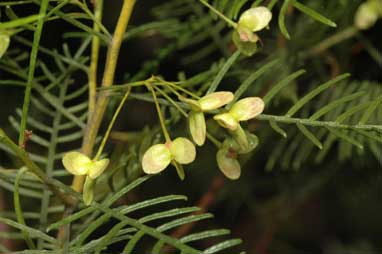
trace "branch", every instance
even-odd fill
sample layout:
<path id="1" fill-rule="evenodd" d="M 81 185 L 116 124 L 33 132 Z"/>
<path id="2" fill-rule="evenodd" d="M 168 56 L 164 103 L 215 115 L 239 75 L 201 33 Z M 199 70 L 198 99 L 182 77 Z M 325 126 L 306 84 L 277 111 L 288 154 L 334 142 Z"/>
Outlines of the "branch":
<path id="1" fill-rule="evenodd" d="M 120 49 L 121 44 L 123 40 L 123 36 L 125 32 L 127 26 L 136 0 L 124 0 L 122 8 L 116 27 L 113 38 L 109 46 L 103 79 L 102 84 L 103 87 L 108 87 L 112 85 L 114 80 L 115 72 Z M 99 98 L 97 101 L 95 110 L 93 114 L 89 116 L 89 120 L 87 125 L 85 134 L 82 145 L 82 153 L 91 156 L 99 129 L 101 123 L 108 103 L 109 99 L 106 93 L 101 93 Z M 75 176 L 73 180 L 72 187 L 77 191 L 81 191 L 82 189 L 84 178 L 83 176 Z"/>
<path id="2" fill-rule="evenodd" d="M 366 131 L 376 131 L 381 133 L 382 131 L 382 125 L 367 125 L 361 124 L 353 125 L 343 124 L 338 122 L 330 121 L 320 121 L 305 119 L 288 117 L 286 116 L 279 116 L 262 114 L 256 117 L 257 120 L 261 120 L 270 121 L 272 120 L 276 122 L 288 124 L 297 124 L 297 123 L 308 126 L 317 127 L 329 127 L 339 129 L 351 130 Z"/>
<path id="3" fill-rule="evenodd" d="M 71 197 L 66 195 L 62 192 L 60 190 L 55 184 L 53 179 L 49 178 L 40 167 L 35 164 L 29 157 L 29 156 L 25 150 L 21 148 L 10 139 L 1 128 L 0 131 L 0 142 L 4 143 L 4 144 L 12 150 L 15 154 L 33 174 L 35 174 L 46 186 L 66 204 L 71 205 L 75 202 L 74 201 Z"/>

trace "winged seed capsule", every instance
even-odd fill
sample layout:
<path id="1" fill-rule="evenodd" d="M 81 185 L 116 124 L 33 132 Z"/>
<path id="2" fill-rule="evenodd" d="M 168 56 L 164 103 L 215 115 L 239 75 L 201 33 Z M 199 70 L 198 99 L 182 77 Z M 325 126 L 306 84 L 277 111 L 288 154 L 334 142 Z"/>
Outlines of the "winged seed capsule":
<path id="1" fill-rule="evenodd" d="M 102 174 L 107 167 L 109 163 L 109 159 L 103 159 L 96 161 L 91 160 L 89 157 L 79 152 L 73 151 L 65 154 L 62 160 L 64 166 L 67 171 L 74 175 L 85 175 L 86 177 L 85 182 L 83 188 L 83 198 L 85 205 L 90 205 L 93 199 L 94 195 L 94 187 L 95 179 Z"/>
<path id="2" fill-rule="evenodd" d="M 196 150 L 194 144 L 189 140 L 180 136 L 173 141 L 165 144 L 157 144 L 151 147 L 147 150 L 143 156 L 142 161 L 142 165 L 143 171 L 147 174 L 155 174 L 159 173 L 165 169 L 171 162 L 175 162 L 181 164 L 188 164 L 194 161 L 196 156 Z"/>
<path id="3" fill-rule="evenodd" d="M 230 112 L 219 114 L 214 116 L 214 118 L 221 126 L 230 130 L 235 131 L 239 126 L 239 121 L 246 121 L 255 117 L 262 113 L 264 109 L 264 103 L 262 99 L 258 97 L 249 97 L 240 100 L 233 105 L 229 111 Z"/>
<path id="4" fill-rule="evenodd" d="M 215 92 L 202 97 L 198 100 L 194 100 L 181 97 L 179 99 L 184 102 L 191 106 L 191 111 L 189 117 L 189 127 L 190 133 L 194 141 L 198 146 L 202 146 L 204 144 L 206 137 L 206 126 L 205 117 L 203 112 L 206 112 L 217 109 L 227 104 L 233 100 L 234 96 L 232 92 L 221 91 L 219 92 Z"/>
<path id="5" fill-rule="evenodd" d="M 239 26 L 245 27 L 252 31 L 253 32 L 259 31 L 263 29 L 268 25 L 272 18 L 272 14 L 270 10 L 267 8 L 263 6 L 259 7 L 256 7 L 246 10 L 240 17 L 238 22 Z"/>
<path id="6" fill-rule="evenodd" d="M 380 16 L 382 16 L 382 1 L 380 0 L 369 0 L 369 1 L 362 3 L 358 8 L 355 15 L 354 20 L 354 26 L 361 30 L 365 30 L 368 29 L 374 25 Z"/>
<path id="7" fill-rule="evenodd" d="M 96 161 L 92 161 L 89 157 L 79 152 L 73 151 L 65 154 L 62 160 L 64 166 L 67 171 L 74 175 L 86 175 L 93 180 L 103 173 L 103 172 L 107 167 L 109 163 L 109 159 L 104 159 Z"/>
<path id="8" fill-rule="evenodd" d="M 216 158 L 218 165 L 219 168 L 226 177 L 230 179 L 235 180 L 239 178 L 241 174 L 241 169 L 240 165 L 238 161 L 235 157 L 236 157 L 236 154 L 228 148 L 223 148 L 219 149 L 216 155 Z"/>

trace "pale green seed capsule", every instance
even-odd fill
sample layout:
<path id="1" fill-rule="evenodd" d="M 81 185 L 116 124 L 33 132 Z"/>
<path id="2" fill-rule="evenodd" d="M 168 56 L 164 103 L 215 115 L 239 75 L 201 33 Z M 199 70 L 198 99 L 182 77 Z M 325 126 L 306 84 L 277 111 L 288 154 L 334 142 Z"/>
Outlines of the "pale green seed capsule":
<path id="1" fill-rule="evenodd" d="M 0 60 L 3 55 L 4 55 L 8 48 L 10 43 L 10 36 L 4 32 L 2 31 L 0 31 Z"/>
<path id="2" fill-rule="evenodd" d="M 205 118 L 203 112 L 198 111 L 200 112 L 191 111 L 189 115 L 189 128 L 191 136 L 194 141 L 198 146 L 202 146 L 205 142 L 206 136 L 206 125 Z"/>
<path id="3" fill-rule="evenodd" d="M 88 176 L 92 179 L 94 179 L 101 175 L 107 167 L 109 163 L 109 159 L 101 159 L 103 160 L 96 161 L 91 163 L 88 172 Z"/>
<path id="4" fill-rule="evenodd" d="M 259 31 L 267 27 L 272 18 L 272 14 L 270 10 L 267 8 L 263 6 L 259 7 L 255 7 L 247 10 L 240 16 L 238 23 L 241 26 L 245 27 L 249 29 L 253 32 Z"/>
<path id="5" fill-rule="evenodd" d="M 68 172 L 74 175 L 83 175 L 87 174 L 89 169 L 92 162 L 90 158 L 83 154 L 79 152 L 73 151 L 74 152 L 69 152 L 64 155 L 62 161 L 65 168 Z"/>
<path id="6" fill-rule="evenodd" d="M 369 4 L 372 2 L 363 2 L 359 7 L 356 12 L 354 21 L 354 25 L 359 29 L 364 30 L 368 29 L 374 25 L 378 19 L 379 16 L 378 11 L 374 6 L 373 4 Z"/>
<path id="7" fill-rule="evenodd" d="M 248 153 L 252 151 L 258 146 L 259 140 L 257 136 L 255 134 L 245 131 L 247 139 L 248 145 L 247 144 L 247 149 L 239 149 L 238 152 L 240 154 L 244 154 Z"/>
<path id="8" fill-rule="evenodd" d="M 196 156 L 196 150 L 194 144 L 189 140 L 185 138 L 180 137 L 178 138 L 177 138 L 171 143 L 170 148 L 171 155 L 173 159 L 177 162 L 181 164 L 188 164 L 194 161 Z"/>
<path id="9" fill-rule="evenodd" d="M 87 156 L 79 152 L 73 151 L 74 152 L 69 152 L 65 154 L 62 160 L 64 166 L 67 171 L 74 175 L 87 175 L 91 178 L 94 179 L 96 178 L 103 173 L 103 172 L 107 167 L 109 163 L 109 159 L 104 159 L 97 161 L 93 161 Z"/>
<path id="10" fill-rule="evenodd" d="M 249 142 L 247 136 L 245 132 L 239 124 L 237 130 L 231 131 L 232 136 L 238 145 L 239 147 L 238 151 L 247 151 L 249 148 Z"/>
<path id="11" fill-rule="evenodd" d="M 207 95 L 203 97 L 198 101 L 202 111 L 208 111 L 212 110 L 217 109 L 227 104 L 233 100 L 234 96 L 232 92 L 222 91 L 218 92 L 215 92 Z"/>
<path id="12" fill-rule="evenodd" d="M 240 100 L 233 105 L 229 112 L 233 117 L 239 121 L 245 121 L 253 118 L 262 113 L 264 109 L 264 102 L 261 98 L 257 97 L 249 97 Z"/>
<path id="13" fill-rule="evenodd" d="M 238 121 L 235 119 L 231 113 L 224 113 L 216 115 L 213 118 L 223 127 L 233 131 L 237 129 L 239 125 Z"/>
<path id="14" fill-rule="evenodd" d="M 164 144 L 158 144 L 149 148 L 145 153 L 142 160 L 142 165 L 143 171 L 147 174 L 155 174 L 160 172 L 164 170 L 170 163 L 172 158 L 171 157 L 170 149 Z"/>
<path id="15" fill-rule="evenodd" d="M 94 197 L 94 180 L 89 177 L 86 177 L 83 189 L 83 200 L 85 204 L 85 205 L 89 206 L 92 202 Z"/>
<path id="16" fill-rule="evenodd" d="M 236 158 L 232 158 L 228 149 L 222 148 L 217 153 L 216 157 L 219 168 L 226 177 L 230 179 L 235 180 L 239 178 L 241 174 L 241 168 L 239 163 Z"/>

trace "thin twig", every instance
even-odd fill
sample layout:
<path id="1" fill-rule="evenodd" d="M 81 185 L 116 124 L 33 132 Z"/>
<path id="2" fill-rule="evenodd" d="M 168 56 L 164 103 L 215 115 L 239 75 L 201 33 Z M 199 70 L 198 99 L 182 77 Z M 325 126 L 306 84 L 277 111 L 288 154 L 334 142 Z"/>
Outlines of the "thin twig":
<path id="1" fill-rule="evenodd" d="M 26 151 L 13 142 L 5 133 L 1 128 L 0 130 L 0 142 L 4 143 L 11 151 L 15 153 L 15 154 L 33 174 L 35 174 L 49 189 L 55 194 L 66 204 L 71 205 L 74 203 L 73 199 L 69 196 L 64 194 L 57 188 L 53 182 L 53 180 L 46 175 L 43 170 L 32 161 Z"/>
<path id="2" fill-rule="evenodd" d="M 88 113 L 89 115 L 93 115 L 95 109 L 96 101 L 97 76 L 98 63 L 99 57 L 100 41 L 99 37 L 94 35 L 92 40 L 91 63 L 90 65 L 88 78 L 89 80 L 89 106 Z M 95 14 L 94 15 L 96 20 L 101 21 L 102 17 L 103 4 L 103 0 L 98 0 L 94 10 Z M 100 28 L 98 24 L 95 21 L 93 27 L 94 31 L 99 32 Z"/>
<path id="3" fill-rule="evenodd" d="M 34 35 L 33 45 L 31 51 L 29 67 L 27 83 L 25 91 L 23 106 L 22 112 L 22 116 L 20 126 L 19 140 L 18 141 L 19 145 L 24 144 L 25 134 L 26 127 L 30 101 L 31 93 L 33 82 L 34 77 L 35 69 L 39 47 L 44 21 L 44 17 L 46 13 L 49 2 L 49 0 L 42 0 L 39 13 L 40 18 L 39 18 L 36 29 Z"/>
<path id="4" fill-rule="evenodd" d="M 102 84 L 103 87 L 108 87 L 113 84 L 117 62 L 121 45 L 126 28 L 130 19 L 133 8 L 136 1 L 134 0 L 124 0 L 122 8 L 111 43 L 109 46 L 103 79 Z M 91 156 L 99 129 L 101 123 L 108 103 L 109 99 L 106 93 L 101 93 L 99 98 L 97 101 L 95 110 L 93 114 L 89 116 L 89 120 L 86 129 L 85 134 L 82 145 L 82 153 Z M 83 186 L 84 178 L 83 176 L 75 176 L 72 184 L 72 188 L 77 191 L 81 191 Z"/>

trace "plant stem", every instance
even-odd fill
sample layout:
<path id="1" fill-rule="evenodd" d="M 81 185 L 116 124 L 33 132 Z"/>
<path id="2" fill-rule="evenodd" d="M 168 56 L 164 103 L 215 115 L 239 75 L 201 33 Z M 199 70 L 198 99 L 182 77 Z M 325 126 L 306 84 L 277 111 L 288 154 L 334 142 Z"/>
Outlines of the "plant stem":
<path id="1" fill-rule="evenodd" d="M 102 82 L 102 87 L 108 87 L 113 84 L 117 62 L 121 45 L 126 28 L 130 19 L 133 8 L 135 4 L 136 0 L 124 0 L 124 2 L 121 11 L 112 40 L 109 46 L 103 79 Z M 98 131 L 104 115 L 109 99 L 106 93 L 102 93 L 97 101 L 95 110 L 93 114 L 89 116 L 89 120 L 86 129 L 85 134 L 82 145 L 82 153 L 88 156 L 91 156 L 95 143 Z M 75 190 L 80 192 L 82 189 L 84 178 L 83 176 L 75 176 L 73 180 L 72 187 Z"/>
<path id="2" fill-rule="evenodd" d="M 155 79 L 156 79 L 164 85 L 168 86 L 169 90 L 170 89 L 174 88 L 179 90 L 198 100 L 200 97 L 191 92 L 184 88 L 175 84 L 172 82 L 167 81 L 162 79 L 158 77 L 155 77 Z M 180 94 L 175 91 L 174 93 L 178 96 Z"/>
<path id="3" fill-rule="evenodd" d="M 21 179 L 23 174 L 27 172 L 28 170 L 27 168 L 23 168 L 19 170 L 16 176 L 14 187 L 14 205 L 17 221 L 19 223 L 26 226 L 25 220 L 23 214 L 23 213 L 20 202 L 19 187 Z M 27 245 L 29 249 L 36 249 L 36 247 L 28 232 L 22 230 L 22 234 Z"/>
<path id="4" fill-rule="evenodd" d="M 27 83 L 25 91 L 20 128 L 19 139 L 19 146 L 23 146 L 25 139 L 24 135 L 26 128 L 28 114 L 31 94 L 35 70 L 40 41 L 41 36 L 44 22 L 44 18 L 46 13 L 49 2 L 49 0 L 42 0 L 39 13 L 39 18 L 36 29 L 34 35 L 33 44 L 30 57 L 28 76 Z"/>
<path id="5" fill-rule="evenodd" d="M 166 99 L 173 105 L 174 105 L 174 106 L 186 119 L 188 116 L 188 115 L 174 100 L 168 95 L 158 87 L 154 86 L 155 91 L 156 90 Z"/>
<path id="6" fill-rule="evenodd" d="M 72 199 L 68 196 L 64 195 L 59 189 L 53 182 L 53 180 L 46 175 L 41 168 L 38 167 L 29 157 L 29 156 L 25 150 L 21 148 L 10 139 L 2 129 L 0 129 L 0 142 L 4 143 L 7 147 L 9 147 L 14 154 L 19 158 L 30 171 L 34 174 L 56 195 L 63 200 L 64 203 L 69 205 L 73 204 L 73 199 Z"/>
<path id="7" fill-rule="evenodd" d="M 100 41 L 99 37 L 94 35 L 92 41 L 91 58 L 91 62 L 89 70 L 88 78 L 89 82 L 89 106 L 88 113 L 89 115 L 93 115 L 95 109 L 96 101 L 97 74 L 97 71 L 99 56 Z M 95 5 L 94 15 L 96 20 L 101 21 L 102 17 L 103 4 L 103 0 L 97 0 L 96 4 Z M 98 24 L 94 21 L 93 30 L 99 33 L 100 29 L 100 28 Z"/>
<path id="8" fill-rule="evenodd" d="M 213 12 L 219 16 L 221 18 L 227 23 L 235 29 L 236 29 L 238 25 L 233 21 L 227 17 L 222 13 L 205 1 L 204 0 L 200 0 L 201 3 L 207 7 Z"/>
<path id="9" fill-rule="evenodd" d="M 289 124 L 297 124 L 297 123 L 308 126 L 317 127 L 330 127 L 338 129 L 354 130 L 373 131 L 377 131 L 381 133 L 382 133 L 382 126 L 380 125 L 364 125 L 360 124 L 356 125 L 351 125 L 343 124 L 338 122 L 330 121 L 316 121 L 307 119 L 295 118 L 285 116 L 281 116 L 269 115 L 262 114 L 256 117 L 257 120 L 263 120 L 267 121 L 274 120 L 275 122 Z"/>
<path id="10" fill-rule="evenodd" d="M 122 99 L 111 120 L 108 126 L 108 128 L 103 138 L 96 155 L 94 158 L 94 161 L 97 161 L 102 153 L 103 149 L 110 134 L 112 128 L 119 114 L 129 95 L 131 90 L 131 88 L 130 86 Z"/>
<path id="11" fill-rule="evenodd" d="M 148 89 L 152 94 L 153 99 L 155 104 L 160 122 L 161 127 L 165 138 L 166 142 L 171 142 L 171 139 L 166 127 L 165 123 L 158 100 L 155 92 L 150 83 L 147 82 L 146 85 Z"/>

